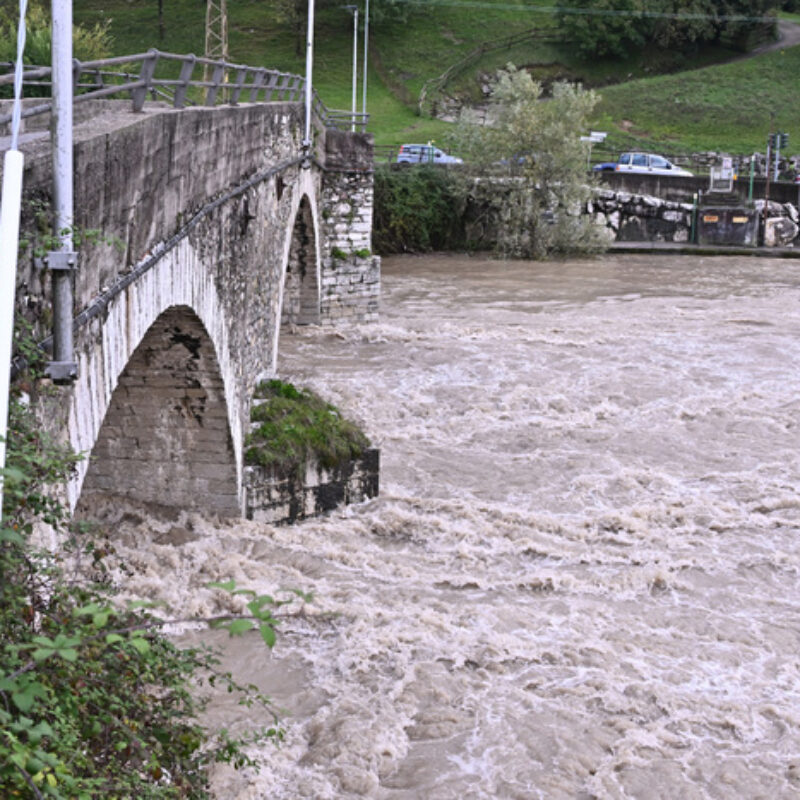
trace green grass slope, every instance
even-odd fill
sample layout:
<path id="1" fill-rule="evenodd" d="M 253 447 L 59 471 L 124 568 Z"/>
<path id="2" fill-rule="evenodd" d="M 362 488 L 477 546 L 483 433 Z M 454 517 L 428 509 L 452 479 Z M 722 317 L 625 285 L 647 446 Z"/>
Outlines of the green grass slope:
<path id="1" fill-rule="evenodd" d="M 370 31 L 370 60 L 368 76 L 368 109 L 377 144 L 394 146 L 409 141 L 446 140 L 449 124 L 416 111 L 423 89 L 441 105 L 442 97 L 479 103 L 487 77 L 509 62 L 531 69 L 542 81 L 573 80 L 598 89 L 602 96 L 593 127 L 608 131 L 610 149 L 638 146 L 673 153 L 712 148 L 744 153 L 763 148 L 769 130 L 785 130 L 800 148 L 800 108 L 796 96 L 800 48 L 792 48 L 726 64 L 738 54 L 720 47 L 708 48 L 690 57 L 675 53 L 637 52 L 622 60 L 582 60 L 568 43 L 556 41 L 551 0 L 509 1 L 431 0 L 408 7 L 405 21 L 373 22 Z M 75 21 L 90 23 L 110 18 L 115 54 L 141 52 L 153 46 L 177 53 L 204 52 L 205 4 L 194 0 L 164 0 L 164 40 L 159 40 L 157 0 L 75 0 Z M 278 0 L 228 0 L 230 59 L 303 73 L 304 47 L 280 18 Z M 350 108 L 352 80 L 352 17 L 339 5 L 317 7 L 314 84 L 330 108 Z M 363 43 L 360 39 L 358 103 L 360 108 Z"/>
<path id="2" fill-rule="evenodd" d="M 635 145 L 672 152 L 711 150 L 744 153 L 765 150 L 767 133 L 778 130 L 790 133 L 790 152 L 800 152 L 800 87 L 796 78 L 800 71 L 800 47 L 796 46 L 732 63 L 670 75 L 636 80 L 604 89 L 597 113 L 596 126 L 612 132 L 613 143 L 626 147 Z"/>

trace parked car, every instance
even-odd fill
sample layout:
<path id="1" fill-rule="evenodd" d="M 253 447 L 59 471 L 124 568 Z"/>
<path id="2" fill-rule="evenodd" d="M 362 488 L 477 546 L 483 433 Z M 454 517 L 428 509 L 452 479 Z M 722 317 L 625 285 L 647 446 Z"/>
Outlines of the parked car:
<path id="1" fill-rule="evenodd" d="M 618 172 L 626 172 L 640 174 L 669 175 L 676 176 L 693 176 L 691 172 L 675 165 L 662 156 L 648 153 L 631 152 L 621 154 L 614 168 Z M 597 165 L 601 167 L 606 165 Z"/>
<path id="2" fill-rule="evenodd" d="M 440 149 L 430 144 L 402 144 L 396 159 L 397 163 L 406 163 L 413 164 L 422 163 L 445 164 L 460 164 L 464 161 L 460 158 L 449 155 Z"/>

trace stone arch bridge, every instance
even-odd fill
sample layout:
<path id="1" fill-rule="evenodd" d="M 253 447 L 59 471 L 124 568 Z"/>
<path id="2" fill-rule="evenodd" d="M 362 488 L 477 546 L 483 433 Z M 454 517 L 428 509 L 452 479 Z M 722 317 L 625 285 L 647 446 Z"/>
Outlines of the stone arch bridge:
<path id="1" fill-rule="evenodd" d="M 100 230 L 101 240 L 82 242 L 73 285 L 76 380 L 58 388 L 50 425 L 65 431 L 74 450 L 91 454 L 67 489 L 73 510 L 83 495 L 110 490 L 138 501 L 233 515 L 242 514 L 247 503 L 242 450 L 254 385 L 275 371 L 282 324 L 333 324 L 341 320 L 364 321 L 376 319 L 379 289 L 379 259 L 370 254 L 372 211 L 372 147 L 370 135 L 329 129 L 314 118 L 314 159 L 303 159 L 303 105 L 290 101 L 176 109 L 152 102 L 133 113 L 128 102 L 93 100 L 86 120 L 75 125 L 75 228 Z M 43 320 L 49 313 L 49 280 L 41 262 L 29 255 L 18 267 L 17 312 Z M 47 202 L 51 184 L 49 146 L 28 125 L 24 193 L 29 200 Z M 35 227 L 34 203 L 24 215 L 23 228 Z"/>

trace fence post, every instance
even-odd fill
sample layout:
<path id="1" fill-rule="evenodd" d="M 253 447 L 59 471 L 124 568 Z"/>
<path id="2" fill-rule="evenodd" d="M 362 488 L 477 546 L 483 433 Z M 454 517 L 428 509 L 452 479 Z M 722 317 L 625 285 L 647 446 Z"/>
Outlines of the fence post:
<path id="1" fill-rule="evenodd" d="M 263 87 L 266 75 L 266 69 L 260 68 L 255 73 L 253 81 L 250 88 L 250 102 L 256 102 L 258 97 L 258 93 L 262 87 Z"/>
<path id="2" fill-rule="evenodd" d="M 143 60 L 139 76 L 139 81 L 140 85 L 132 89 L 131 92 L 134 112 L 139 112 L 142 110 L 155 70 L 158 59 L 158 51 L 150 50 L 148 56 Z"/>
<path id="3" fill-rule="evenodd" d="M 225 65 L 223 61 L 215 63 L 211 79 L 213 85 L 207 88 L 205 103 L 206 106 L 214 106 L 216 103 L 216 97 L 219 89 L 223 81 Z"/>
<path id="4" fill-rule="evenodd" d="M 180 83 L 176 89 L 174 96 L 174 107 L 178 109 L 184 108 L 186 100 L 187 91 L 196 62 L 196 55 L 190 54 L 183 62 L 179 78 Z"/>
<path id="5" fill-rule="evenodd" d="M 265 91 L 265 101 L 269 103 L 272 99 L 277 86 L 278 81 L 281 76 L 277 73 L 272 73 L 269 78 Z"/>
<path id="6" fill-rule="evenodd" d="M 78 59 L 74 58 L 72 60 L 73 84 L 73 96 L 78 93 L 78 86 L 82 72 L 82 64 Z"/>
<path id="7" fill-rule="evenodd" d="M 231 92 L 230 105 L 237 105 L 244 83 L 245 83 L 248 72 L 247 68 L 237 70 L 236 79 L 232 93 Z"/>
<path id="8" fill-rule="evenodd" d="M 291 75 L 285 73 L 281 78 L 280 84 L 277 89 L 278 94 L 281 101 L 285 101 L 287 98 L 287 92 L 289 88 L 291 79 Z"/>
<path id="9" fill-rule="evenodd" d="M 288 99 L 291 103 L 294 101 L 299 92 L 300 87 L 303 81 L 302 77 L 297 76 L 289 88 Z"/>

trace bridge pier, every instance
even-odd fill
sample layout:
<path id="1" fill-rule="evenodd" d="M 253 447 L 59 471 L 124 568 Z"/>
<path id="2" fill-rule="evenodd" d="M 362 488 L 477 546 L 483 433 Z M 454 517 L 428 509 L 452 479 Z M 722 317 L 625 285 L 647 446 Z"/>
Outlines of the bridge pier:
<path id="1" fill-rule="evenodd" d="M 322 264 L 321 322 L 326 323 L 345 321 L 371 322 L 377 320 L 380 289 L 380 258 L 372 254 L 373 178 L 372 148 L 367 134 L 354 134 L 337 131 L 326 131 L 326 159 L 322 193 L 324 252 Z"/>

